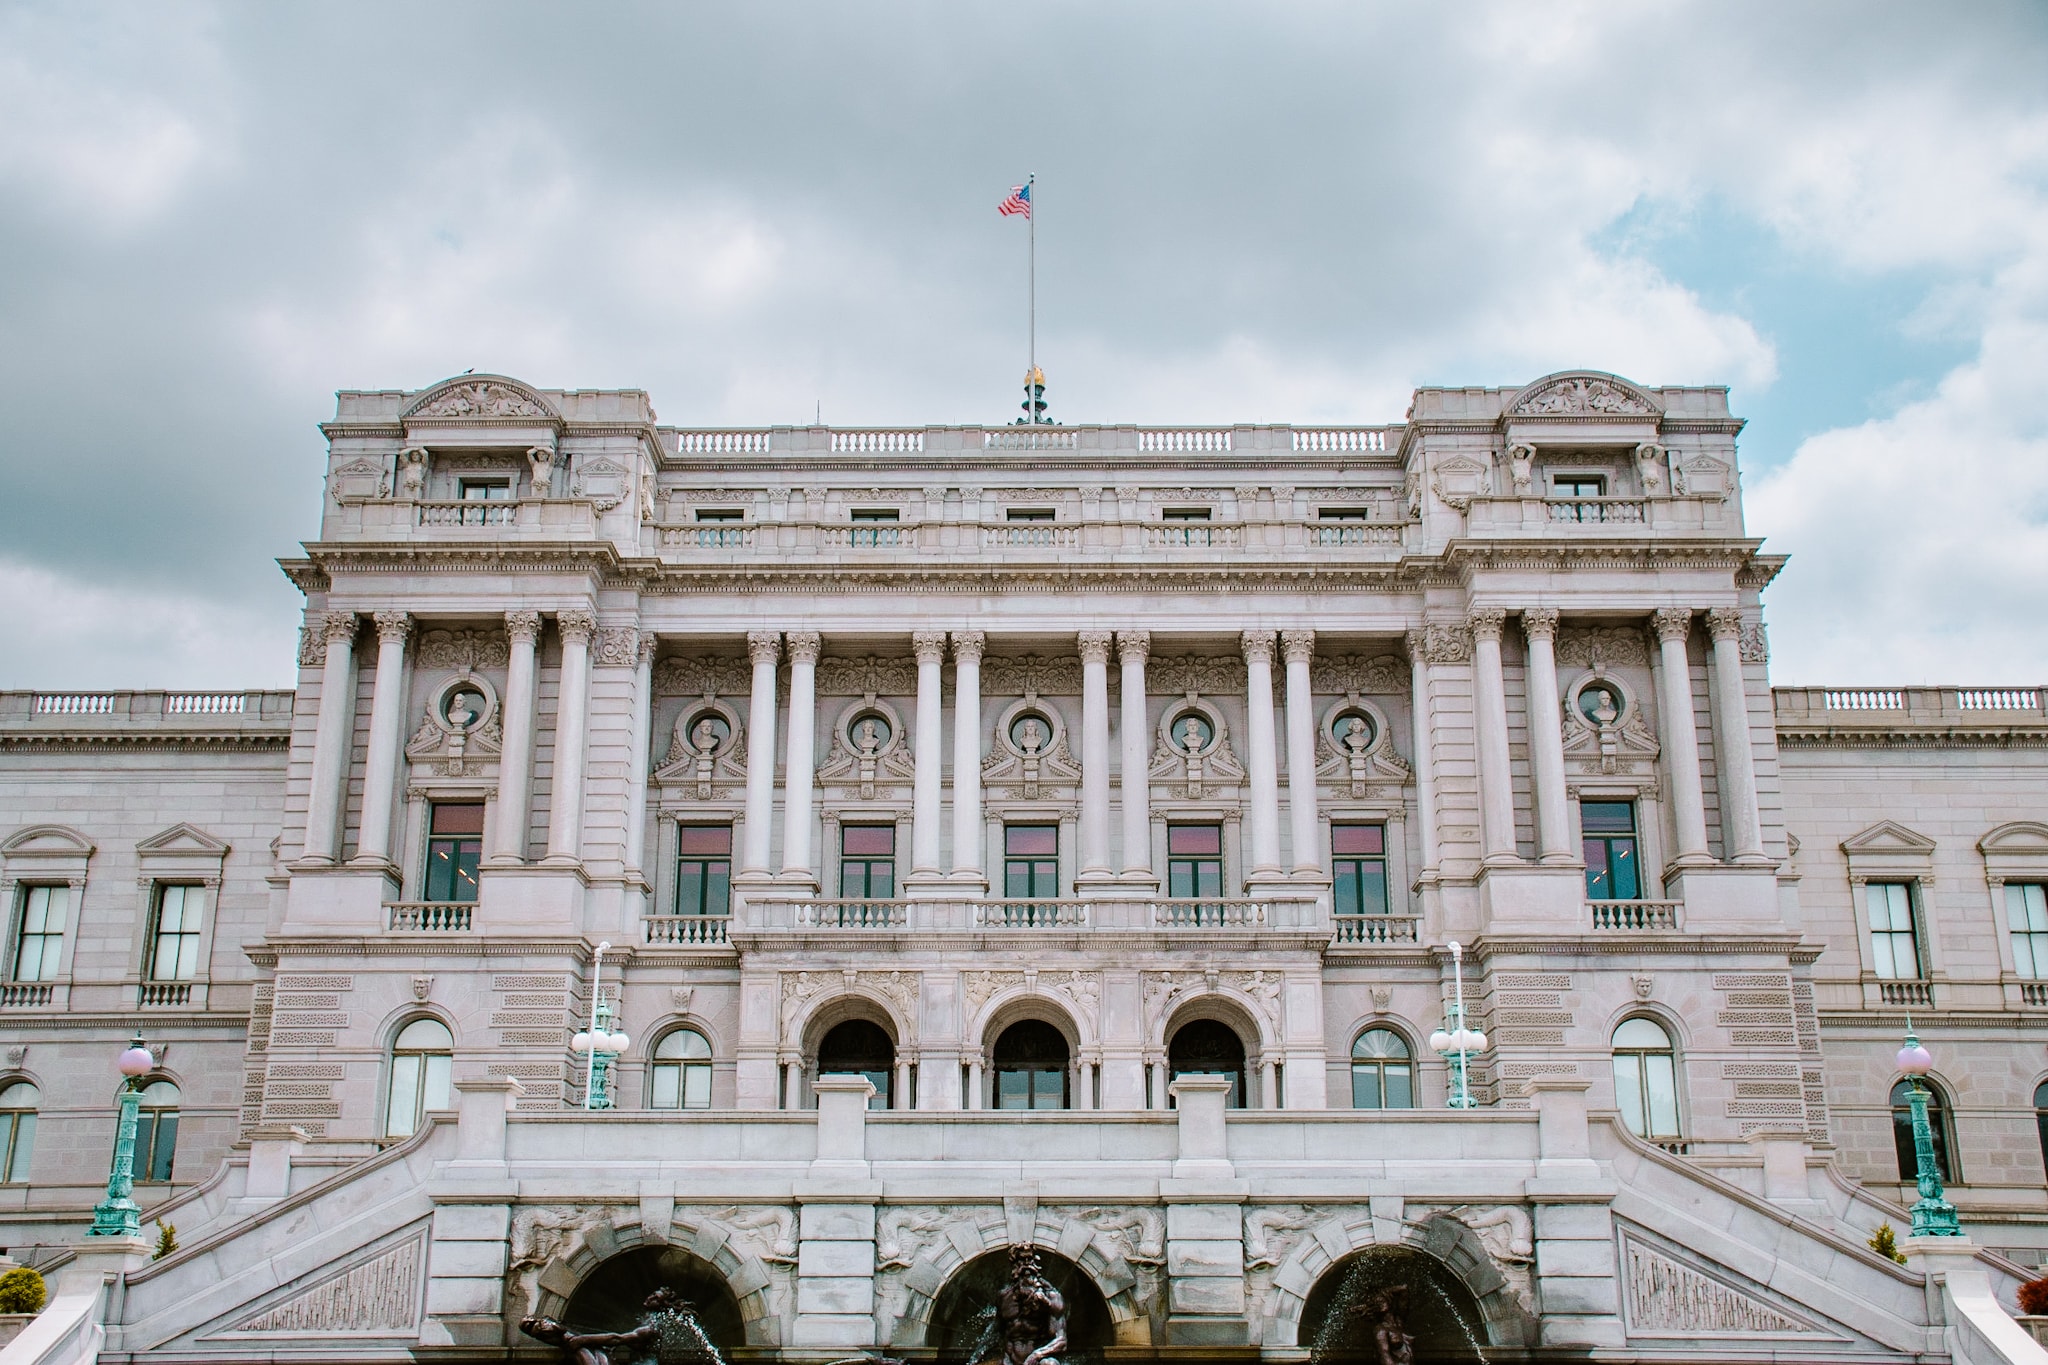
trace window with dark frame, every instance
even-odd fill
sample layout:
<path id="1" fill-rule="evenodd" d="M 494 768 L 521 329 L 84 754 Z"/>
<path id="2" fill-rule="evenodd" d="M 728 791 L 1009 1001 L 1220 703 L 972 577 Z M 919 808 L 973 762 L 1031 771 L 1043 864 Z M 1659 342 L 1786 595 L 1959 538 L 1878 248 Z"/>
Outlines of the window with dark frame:
<path id="1" fill-rule="evenodd" d="M 717 507 L 701 507 L 694 510 L 694 520 L 701 523 L 709 522 L 728 523 L 744 521 L 744 511 L 739 508 Z"/>
<path id="2" fill-rule="evenodd" d="M 724 916 L 730 913 L 732 827 L 728 825 L 686 825 L 677 827 L 676 914 L 687 916 Z"/>
<path id="3" fill-rule="evenodd" d="M 1641 900 L 1643 889 L 1633 801 L 1587 800 L 1580 803 L 1583 857 L 1585 864 L 1586 898 L 1593 901 Z"/>
<path id="4" fill-rule="evenodd" d="M 1005 826 L 1004 898 L 1019 901 L 1054 900 L 1059 895 L 1058 828 L 1057 824 L 1015 824 Z"/>
<path id="5" fill-rule="evenodd" d="M 1389 909 L 1386 866 L 1384 827 L 1379 824 L 1332 824 L 1331 832 L 1334 890 L 1334 913 L 1341 915 L 1385 915 Z"/>
<path id="6" fill-rule="evenodd" d="M 1177 824 L 1168 826 L 1168 896 L 1173 899 L 1186 900 L 1223 896 L 1222 830 L 1219 824 Z"/>
<path id="7" fill-rule="evenodd" d="M 1372 1028 L 1361 1033 L 1353 1045 L 1351 1066 L 1354 1109 L 1406 1109 L 1414 1107 L 1413 1067 L 1411 1049 L 1400 1035 L 1387 1028 Z"/>
<path id="8" fill-rule="evenodd" d="M 1552 479 L 1552 496 L 1560 498 L 1599 498 L 1606 495 L 1606 480 L 1604 476 L 1585 474 L 1555 474 Z"/>
<path id="9" fill-rule="evenodd" d="M 71 888 L 67 885 L 27 885 L 22 888 L 17 924 L 17 937 L 12 979 L 18 982 L 54 981 L 59 973 L 62 945 L 68 914 Z"/>
<path id="10" fill-rule="evenodd" d="M 1041 1020 L 1023 1020 L 1005 1029 L 992 1048 L 992 1084 L 994 1107 L 999 1110 L 1055 1110 L 1067 1108 L 1070 1053 L 1066 1038 L 1052 1025 Z"/>
<path id="11" fill-rule="evenodd" d="M 846 825 L 841 828 L 840 897 L 848 899 L 893 899 L 895 890 L 895 825 Z"/>
<path id="12" fill-rule="evenodd" d="M 28 1081 L 17 1081 L 0 1090 L 0 1179 L 12 1183 L 25 1182 L 29 1179 L 40 1097 L 39 1087 Z"/>
<path id="13" fill-rule="evenodd" d="M 133 1164 L 133 1178 L 138 1182 L 167 1182 L 172 1179 L 179 1122 L 180 1093 L 175 1083 L 160 1078 L 145 1085 L 141 1091 Z"/>
<path id="14" fill-rule="evenodd" d="M 1318 513 L 1319 519 L 1325 521 L 1367 521 L 1372 519 L 1372 510 L 1368 507 L 1321 507 Z"/>
<path id="15" fill-rule="evenodd" d="M 900 542 L 900 532 L 896 524 L 900 521 L 899 510 L 892 508 L 857 508 L 850 511 L 850 519 L 854 526 L 849 535 L 852 546 L 869 548 L 897 546 Z"/>
<path id="16" fill-rule="evenodd" d="M 2048 980 L 2048 888 L 2038 883 L 2009 883 L 2004 888 L 2009 930 L 2017 975 L 2028 980 Z"/>
<path id="17" fill-rule="evenodd" d="M 1051 508 L 1009 508 L 1004 515 L 1009 522 L 1051 522 L 1055 520 L 1055 510 Z"/>
<path id="18" fill-rule="evenodd" d="M 1912 884 L 1905 882 L 1873 882 L 1866 883 L 1865 892 L 1867 921 L 1871 935 L 1874 973 L 1878 978 L 1888 980 L 1923 980 L 1912 901 Z"/>
<path id="19" fill-rule="evenodd" d="M 196 979 L 198 972 L 203 888 L 197 885 L 159 884 L 155 893 L 154 927 L 151 940 L 149 979 L 156 981 L 187 981 Z"/>
<path id="20" fill-rule="evenodd" d="M 485 807 L 483 802 L 434 802 L 430 805 L 424 900 L 433 903 L 475 903 L 478 894 L 477 875 L 480 860 Z"/>
<path id="21" fill-rule="evenodd" d="M 510 478 L 482 479 L 464 478 L 458 482 L 459 499 L 463 501 L 493 501 L 510 500 L 513 493 Z"/>

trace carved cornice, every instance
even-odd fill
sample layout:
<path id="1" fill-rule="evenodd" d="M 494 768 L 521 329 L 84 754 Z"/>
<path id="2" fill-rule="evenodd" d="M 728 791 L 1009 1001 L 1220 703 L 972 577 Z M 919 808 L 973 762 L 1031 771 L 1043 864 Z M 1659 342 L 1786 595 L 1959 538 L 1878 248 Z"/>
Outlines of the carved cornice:
<path id="1" fill-rule="evenodd" d="M 288 749 L 291 739 L 288 719 L 275 731 L 168 732 L 158 729 L 143 731 L 68 731 L 0 732 L 0 750 L 23 753 L 58 752 L 119 748 L 125 751 L 176 753 L 199 749 L 221 752 L 250 752 Z"/>

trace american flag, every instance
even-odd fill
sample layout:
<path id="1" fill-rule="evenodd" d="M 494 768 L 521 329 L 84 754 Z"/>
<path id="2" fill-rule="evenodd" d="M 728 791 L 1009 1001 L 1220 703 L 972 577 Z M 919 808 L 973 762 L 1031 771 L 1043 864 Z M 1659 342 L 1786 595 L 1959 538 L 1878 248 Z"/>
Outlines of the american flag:
<path id="1" fill-rule="evenodd" d="M 1031 188 L 1029 184 L 1013 186 L 1009 197 L 1000 203 L 998 212 L 1004 216 L 1012 216 L 1021 215 L 1029 219 L 1031 215 Z"/>

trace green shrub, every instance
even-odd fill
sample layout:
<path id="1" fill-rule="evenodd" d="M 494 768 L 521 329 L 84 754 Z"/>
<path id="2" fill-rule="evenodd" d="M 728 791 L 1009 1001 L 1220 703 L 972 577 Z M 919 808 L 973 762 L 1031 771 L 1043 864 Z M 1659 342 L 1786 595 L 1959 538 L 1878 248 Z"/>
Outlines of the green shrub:
<path id="1" fill-rule="evenodd" d="M 41 1311 L 46 1299 L 46 1290 L 43 1278 L 36 1270 L 26 1267 L 17 1267 L 0 1275 L 0 1313 L 17 1314 L 33 1314 Z"/>
<path id="2" fill-rule="evenodd" d="M 175 1252 L 178 1248 L 174 1225 L 159 1221 L 158 1226 L 158 1236 L 152 1259 L 159 1260 Z"/>
<path id="3" fill-rule="evenodd" d="M 1902 1265 L 1907 1264 L 1907 1257 L 1897 1249 L 1895 1231 L 1887 1221 L 1881 1224 L 1871 1237 L 1868 1244 L 1872 1250 Z"/>

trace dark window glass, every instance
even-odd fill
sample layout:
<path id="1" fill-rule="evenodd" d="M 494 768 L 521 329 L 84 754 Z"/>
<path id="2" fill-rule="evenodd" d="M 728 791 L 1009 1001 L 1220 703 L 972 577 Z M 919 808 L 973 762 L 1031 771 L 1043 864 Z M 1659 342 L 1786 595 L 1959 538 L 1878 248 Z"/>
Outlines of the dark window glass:
<path id="1" fill-rule="evenodd" d="M 167 1080 L 157 1080 L 145 1085 L 141 1094 L 132 1178 L 138 1181 L 168 1182 L 172 1177 L 179 1118 L 179 1091 L 175 1084 Z"/>
<path id="2" fill-rule="evenodd" d="M 694 513 L 694 519 L 698 522 L 739 522 L 744 520 L 744 511 L 738 508 L 697 508 Z"/>
<path id="3" fill-rule="evenodd" d="M 1059 892 L 1058 853 L 1058 827 L 1049 825 L 1011 825 L 1005 827 L 1005 866 L 1004 897 L 1014 900 L 1056 899 Z"/>
<path id="4" fill-rule="evenodd" d="M 1168 896 L 1174 899 L 1194 899 L 1206 897 L 1220 897 L 1223 893 L 1223 868 L 1221 856 L 1222 833 L 1219 825 L 1175 825 L 1168 828 Z"/>
<path id="5" fill-rule="evenodd" d="M 428 902 L 473 903 L 477 898 L 477 870 L 481 855 L 484 807 L 482 802 L 436 803 L 431 806 L 425 896 Z"/>
<path id="6" fill-rule="evenodd" d="M 685 825 L 678 828 L 677 901 L 676 913 L 682 915 L 724 915 L 729 913 L 731 866 L 731 827 L 726 825 Z"/>
<path id="7" fill-rule="evenodd" d="M 486 501 L 509 500 L 512 492 L 510 481 L 505 479 L 464 479 L 459 482 L 459 497 L 466 501 Z"/>
<path id="8" fill-rule="evenodd" d="M 1566 498 L 1595 498 L 1604 496 L 1606 485 L 1604 477 L 1589 475 L 1558 475 L 1553 477 L 1553 488 L 1554 496 Z"/>
<path id="9" fill-rule="evenodd" d="M 2034 1105 L 2036 1113 L 2037 1133 L 2043 1156 L 2044 1168 L 2048 1168 L 2048 1083 L 2042 1083 L 2034 1093 Z"/>
<path id="10" fill-rule="evenodd" d="M 1162 511 L 1162 519 L 1168 521 L 1189 522 L 1211 521 L 1211 508 L 1169 508 Z"/>
<path id="11" fill-rule="evenodd" d="M 1389 1029 L 1375 1028 L 1361 1033 L 1352 1050 L 1352 1084 L 1354 1109 L 1404 1109 L 1414 1107 L 1411 1051 L 1404 1039 Z"/>
<path id="12" fill-rule="evenodd" d="M 894 892 L 894 871 L 895 827 L 891 825 L 850 825 L 842 827 L 840 896 L 847 898 L 868 899 L 892 899 Z"/>
<path id="13" fill-rule="evenodd" d="M 1642 891 L 1633 803 L 1625 801 L 1585 801 L 1580 804 L 1587 899 L 1592 900 L 1640 900 Z"/>
<path id="14" fill-rule="evenodd" d="M 1383 826 L 1377 825 L 1332 825 L 1334 893 L 1334 912 L 1340 915 L 1384 914 L 1389 911 Z"/>
<path id="15" fill-rule="evenodd" d="M 850 1020 L 834 1026 L 821 1041 L 818 1054 L 818 1074 L 823 1075 L 859 1074 L 874 1084 L 875 1092 L 869 1103 L 870 1109 L 891 1109 L 895 1055 L 893 1041 L 879 1025 L 865 1020 Z"/>
<path id="16" fill-rule="evenodd" d="M 1233 1085 L 1226 1098 L 1227 1108 L 1244 1107 L 1244 1083 L 1245 1057 L 1242 1043 L 1235 1031 L 1226 1025 L 1214 1020 L 1195 1020 L 1185 1025 L 1174 1034 L 1168 1045 L 1168 1064 L 1171 1077 L 1193 1074 L 1220 1074 L 1229 1077 Z"/>
<path id="17" fill-rule="evenodd" d="M 1325 507 L 1319 509 L 1319 519 L 1326 521 L 1365 521 L 1371 519 L 1371 509 L 1366 507 Z"/>
<path id="18" fill-rule="evenodd" d="M 1035 1019 L 1012 1025 L 998 1037 L 993 1050 L 995 1108 L 1002 1109 L 1066 1109 L 1069 1051 L 1065 1037 L 1050 1024 Z"/>
<path id="19" fill-rule="evenodd" d="M 1048 508 L 1012 508 L 1006 510 L 1006 520 L 1010 522 L 1050 522 L 1055 520 L 1055 510 Z"/>
<path id="20" fill-rule="evenodd" d="M 1918 1163 L 1913 1134 L 1910 1101 L 1913 1081 L 1901 1079 L 1891 1090 L 1894 1135 L 1899 1178 L 1903 1182 L 1917 1182 Z M 1945 1108 L 1939 1090 L 1923 1079 L 1921 1083 L 1927 1095 L 1927 1111 L 1936 1166 L 1943 1184 L 1954 1183 L 1955 1177 L 1951 1163 L 1946 1129 Z"/>
<path id="21" fill-rule="evenodd" d="M 850 519 L 855 522 L 872 523 L 887 523 L 899 521 L 899 511 L 895 509 L 853 509 L 850 514 Z"/>

